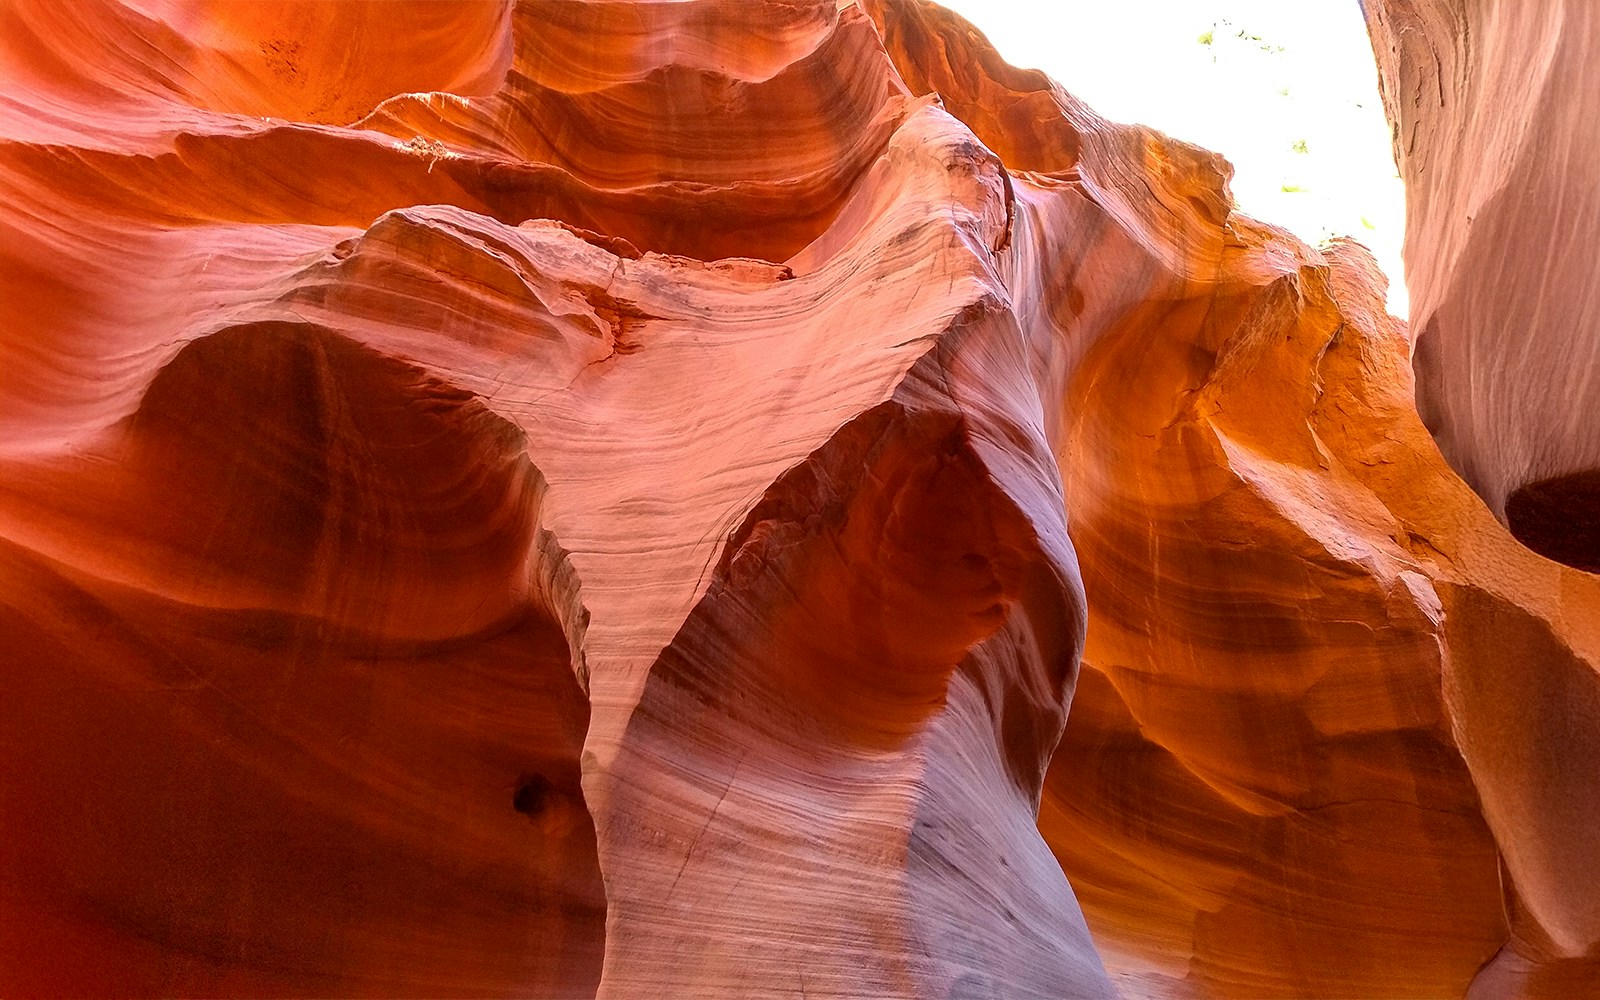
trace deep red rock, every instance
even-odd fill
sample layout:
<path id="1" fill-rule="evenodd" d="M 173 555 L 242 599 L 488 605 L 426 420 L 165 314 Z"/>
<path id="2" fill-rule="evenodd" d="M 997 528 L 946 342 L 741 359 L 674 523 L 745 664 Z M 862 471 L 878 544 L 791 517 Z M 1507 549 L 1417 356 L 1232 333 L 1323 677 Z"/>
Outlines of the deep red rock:
<path id="1" fill-rule="evenodd" d="M 0 344 L 0 661 L 11 665 L 0 709 L 0 991 L 7 995 L 1016 996 L 1408 996 L 1459 994 L 1511 937 L 1580 954 L 1593 917 L 1593 766 L 1600 757 L 1600 581 L 1530 554 L 1450 470 L 1415 412 L 1406 328 L 1382 312 L 1384 278 L 1353 243 L 1317 250 L 1233 211 L 1222 158 L 1145 129 L 1105 122 L 1041 74 L 1008 67 L 968 24 L 930 4 L 704 3 L 13 5 L 0 12 Z M 1519 943 L 1482 976 L 1565 977 L 1576 967 Z"/>

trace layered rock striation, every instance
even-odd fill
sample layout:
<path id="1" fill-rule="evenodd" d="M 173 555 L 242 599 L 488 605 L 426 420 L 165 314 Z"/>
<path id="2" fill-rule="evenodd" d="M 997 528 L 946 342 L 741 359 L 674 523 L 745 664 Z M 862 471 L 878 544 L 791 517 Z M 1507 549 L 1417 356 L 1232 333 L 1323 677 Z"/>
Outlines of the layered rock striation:
<path id="1" fill-rule="evenodd" d="M 1600 573 L 1600 427 L 1592 417 L 1600 401 L 1600 340 L 1594 333 L 1599 283 L 1589 234 L 1600 221 L 1600 166 L 1596 166 L 1593 53 L 1600 44 L 1600 10 L 1581 0 L 1368 0 L 1366 11 L 1400 169 L 1407 186 L 1406 263 L 1416 341 L 1419 409 L 1449 461 L 1526 544 L 1552 559 Z"/>
<path id="2" fill-rule="evenodd" d="M 1593 314 L 1600 285 L 1587 231 L 1600 218 L 1596 190 L 1592 53 L 1600 42 L 1600 11 L 1589 4 L 1551 0 L 1516 4 L 1491 0 L 1368 0 L 1364 5 L 1399 166 L 1407 182 L 1406 265 L 1411 296 L 1417 407 L 1444 455 L 1521 542 L 1553 561 L 1600 573 L 1600 427 L 1592 417 L 1600 396 Z M 1484 997 L 1521 990 L 1579 996 L 1600 984 L 1600 868 L 1596 841 L 1582 838 L 1600 813 L 1591 789 L 1600 781 L 1600 765 L 1592 751 L 1595 697 L 1563 688 L 1522 708 L 1561 725 L 1528 737 L 1576 793 L 1564 806 L 1486 802 L 1511 876 L 1512 942 L 1483 977 Z M 1592 627 L 1597 611 L 1587 602 L 1571 603 L 1564 573 L 1552 633 L 1502 650 L 1527 670 L 1530 687 L 1567 670 L 1558 651 L 1563 636 Z M 1476 753 L 1467 745 L 1467 759 L 1484 786 L 1514 753 Z M 1566 864 L 1553 857 L 1562 843 L 1573 846 Z"/>
<path id="3" fill-rule="evenodd" d="M 0 332 L 0 661 L 10 664 L 0 711 L 0 991 L 10 995 L 148 994 L 578 996 L 1413 996 L 1578 982 L 1597 933 L 1600 578 L 1533 555 L 1448 467 L 1415 409 L 1408 329 L 1382 311 L 1384 279 L 1356 244 L 1315 249 L 1233 210 L 1224 160 L 1146 129 L 1105 122 L 1041 74 L 1008 67 L 966 22 L 928 3 L 697 3 L 14 5 L 0 8 Z"/>

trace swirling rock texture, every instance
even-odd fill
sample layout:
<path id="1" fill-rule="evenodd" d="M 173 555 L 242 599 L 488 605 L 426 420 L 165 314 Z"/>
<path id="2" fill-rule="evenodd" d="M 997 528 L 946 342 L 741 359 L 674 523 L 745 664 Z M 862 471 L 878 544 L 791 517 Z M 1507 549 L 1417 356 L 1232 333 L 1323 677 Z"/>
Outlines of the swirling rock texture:
<path id="1" fill-rule="evenodd" d="M 1521 541 L 1552 560 L 1600 573 L 1600 427 L 1592 418 L 1600 399 L 1600 341 L 1592 330 L 1600 283 L 1589 230 L 1600 221 L 1593 88 L 1600 76 L 1590 56 L 1600 45 L 1600 11 L 1593 4 L 1555 0 L 1367 0 L 1364 5 L 1399 166 L 1407 182 L 1407 268 L 1412 305 L 1418 408 L 1445 457 Z M 1503 762 L 1465 749 L 1483 791 L 1519 895 L 1510 948 L 1485 976 L 1506 991 L 1525 979 L 1551 995 L 1572 995 L 1573 977 L 1587 974 L 1588 993 L 1600 988 L 1600 840 L 1587 840 L 1582 867 L 1553 866 L 1541 877 L 1528 862 L 1560 836 L 1553 811 L 1520 805 L 1497 821 L 1492 787 Z M 1563 746 L 1561 771 L 1592 792 L 1565 805 L 1568 829 L 1592 831 L 1599 814 L 1600 762 Z M 1558 712 L 1575 733 L 1592 732 L 1593 701 L 1575 698 Z M 1566 606 L 1562 618 L 1588 626 L 1597 614 L 1590 605 Z M 1542 641 L 1522 654 L 1530 668 L 1551 654 Z M 1515 813 L 1526 830 L 1513 837 L 1507 820 Z M 1569 743 L 1555 731 L 1545 741 Z"/>
<path id="2" fill-rule="evenodd" d="M 0 994 L 1029 997 L 1568 995 L 1585 988 L 1600 926 L 1600 579 L 1529 552 L 1449 467 L 1416 412 L 1407 328 L 1382 311 L 1384 279 L 1354 243 L 1315 249 L 1232 210 L 1226 162 L 1148 130 L 1104 122 L 1041 74 L 1008 67 L 967 23 L 933 5 L 900 2 L 61 4 L 0 5 L 0 662 L 7 664 L 0 708 Z"/>
<path id="3" fill-rule="evenodd" d="M 1398 162 L 1407 184 L 1407 267 L 1416 340 L 1419 409 L 1448 460 L 1527 545 L 1555 560 L 1600 573 L 1600 425 L 1592 418 L 1600 402 L 1600 340 L 1594 334 L 1600 291 L 1591 233 L 1600 221 L 1600 166 L 1596 159 L 1596 104 L 1588 98 L 1600 78 L 1591 55 L 1600 47 L 1600 8 L 1581 0 L 1368 0 L 1365 6 Z"/>

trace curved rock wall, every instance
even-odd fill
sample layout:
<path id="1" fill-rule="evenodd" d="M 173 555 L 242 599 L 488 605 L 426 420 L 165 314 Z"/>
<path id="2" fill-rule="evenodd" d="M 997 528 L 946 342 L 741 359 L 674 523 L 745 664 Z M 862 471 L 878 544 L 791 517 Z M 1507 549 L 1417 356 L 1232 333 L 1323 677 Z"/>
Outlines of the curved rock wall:
<path id="1" fill-rule="evenodd" d="M 1142 128 L 1106 123 L 1041 74 L 1008 67 L 967 23 L 927 3 L 701 3 L 10 5 L 0 11 L 0 343 L 0 659 L 15 666 L 0 712 L 0 927 L 6 995 L 152 994 L 578 996 L 1458 996 L 1472 983 L 1570 981 L 1596 936 L 1596 766 L 1600 758 L 1600 580 L 1529 554 L 1450 470 L 1415 413 L 1405 327 L 1382 312 L 1384 279 L 1353 243 L 1318 251 L 1233 211 L 1224 160 Z"/>
<path id="2" fill-rule="evenodd" d="M 1588 3 L 1479 0 L 1366 0 L 1364 6 L 1408 200 L 1406 255 L 1419 411 L 1445 456 L 1520 541 L 1550 560 L 1600 573 L 1600 430 L 1591 415 L 1600 397 L 1593 313 L 1599 282 L 1586 230 L 1596 222 L 1595 111 L 1591 54 L 1600 42 L 1600 11 Z M 1593 795 L 1576 791 L 1600 781 L 1591 722 L 1600 712 L 1590 688 L 1591 671 L 1570 662 L 1567 636 L 1594 627 L 1593 606 L 1567 603 L 1564 574 L 1557 618 L 1541 620 L 1470 597 L 1455 621 L 1475 675 L 1447 694 L 1485 699 L 1461 714 L 1508 735 L 1533 719 L 1562 724 L 1541 738 L 1501 739 L 1465 749 L 1474 773 L 1509 789 L 1536 773 L 1562 772 L 1574 796 L 1563 808 L 1530 808 L 1527 787 L 1497 809 L 1487 801 L 1511 877 L 1512 944 L 1482 978 L 1484 997 L 1524 991 L 1560 997 L 1600 983 L 1600 911 L 1595 908 L 1600 877 L 1593 844 L 1558 835 L 1548 821 L 1564 812 L 1574 824 L 1592 824 Z"/>
<path id="3" fill-rule="evenodd" d="M 1590 233 L 1600 221 L 1600 172 L 1593 149 L 1597 123 L 1592 55 L 1600 45 L 1600 9 L 1582 0 L 1369 0 L 1365 7 L 1407 196 L 1406 268 L 1411 294 L 1419 409 L 1450 462 L 1526 544 L 1552 559 L 1600 573 L 1600 426 L 1592 416 L 1600 401 L 1600 339 L 1595 334 L 1600 291 Z"/>

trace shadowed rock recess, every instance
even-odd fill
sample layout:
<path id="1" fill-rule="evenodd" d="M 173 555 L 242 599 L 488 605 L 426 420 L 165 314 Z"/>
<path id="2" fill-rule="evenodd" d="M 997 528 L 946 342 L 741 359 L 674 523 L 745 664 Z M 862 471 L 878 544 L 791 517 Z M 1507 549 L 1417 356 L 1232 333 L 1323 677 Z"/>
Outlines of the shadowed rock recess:
<path id="1" fill-rule="evenodd" d="M 1600 977 L 1600 581 L 1596 551 L 1592 232 L 1593 56 L 1600 15 L 1580 1 L 1367 0 L 1412 198 L 1418 339 L 1383 309 L 1386 279 L 1356 243 L 1314 247 L 1233 211 L 1225 160 L 1145 128 L 1107 123 L 1042 74 L 1011 67 L 960 17 L 915 0 L 361 3 L 0 3 L 0 996 L 1167 997 L 1582 997 Z"/>

